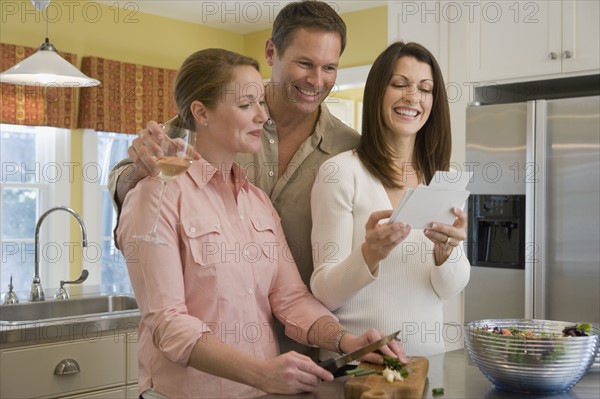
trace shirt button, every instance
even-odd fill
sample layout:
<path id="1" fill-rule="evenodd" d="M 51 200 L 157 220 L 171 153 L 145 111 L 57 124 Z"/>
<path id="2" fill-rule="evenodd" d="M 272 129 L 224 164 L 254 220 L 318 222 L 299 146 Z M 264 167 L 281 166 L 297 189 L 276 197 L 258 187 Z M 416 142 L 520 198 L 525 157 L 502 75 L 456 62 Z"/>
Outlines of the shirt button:
<path id="1" fill-rule="evenodd" d="M 197 230 L 193 227 L 192 227 L 188 230 L 192 233 L 195 233 L 196 231 Z"/>
<path id="2" fill-rule="evenodd" d="M 275 142 L 275 140 L 274 139 L 270 139 L 269 142 L 270 144 L 274 144 Z"/>
<path id="3" fill-rule="evenodd" d="M 243 220 L 245 219 L 244 215 L 240 215 L 240 219 Z"/>
<path id="4" fill-rule="evenodd" d="M 254 292 L 255 291 L 251 288 L 248 288 L 247 291 L 248 295 L 252 295 Z"/>
<path id="5" fill-rule="evenodd" d="M 274 176 L 274 172 L 273 171 L 269 171 L 269 173 L 268 173 L 270 177 L 273 177 Z"/>

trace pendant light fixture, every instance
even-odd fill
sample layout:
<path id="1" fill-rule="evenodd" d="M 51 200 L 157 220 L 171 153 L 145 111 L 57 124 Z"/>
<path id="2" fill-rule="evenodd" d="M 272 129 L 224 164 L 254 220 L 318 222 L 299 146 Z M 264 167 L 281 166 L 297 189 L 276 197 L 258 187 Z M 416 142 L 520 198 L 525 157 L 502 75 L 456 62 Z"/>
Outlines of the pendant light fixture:
<path id="1" fill-rule="evenodd" d="M 21 85 L 69 87 L 87 87 L 99 85 L 100 81 L 89 77 L 84 74 L 74 66 L 59 55 L 56 49 L 50 42 L 48 36 L 48 14 L 47 7 L 51 0 L 32 0 L 34 7 L 40 11 L 46 11 L 46 38 L 35 53 L 0 74 L 0 82 Z"/>

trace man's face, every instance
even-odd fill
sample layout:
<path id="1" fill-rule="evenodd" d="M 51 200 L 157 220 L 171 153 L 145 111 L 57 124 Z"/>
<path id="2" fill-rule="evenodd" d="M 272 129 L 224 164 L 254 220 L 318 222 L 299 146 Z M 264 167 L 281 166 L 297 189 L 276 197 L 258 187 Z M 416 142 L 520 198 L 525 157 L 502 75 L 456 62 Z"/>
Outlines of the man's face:
<path id="1" fill-rule="evenodd" d="M 338 33 L 315 30 L 298 29 L 294 32 L 292 41 L 282 54 L 277 51 L 270 39 L 267 43 L 266 50 L 267 63 L 272 67 L 271 81 L 278 94 L 277 100 L 284 102 L 280 105 L 291 111 L 306 114 L 314 112 L 327 96 L 335 84 L 341 51 L 341 39 Z M 283 98 L 279 97 L 280 93 Z"/>

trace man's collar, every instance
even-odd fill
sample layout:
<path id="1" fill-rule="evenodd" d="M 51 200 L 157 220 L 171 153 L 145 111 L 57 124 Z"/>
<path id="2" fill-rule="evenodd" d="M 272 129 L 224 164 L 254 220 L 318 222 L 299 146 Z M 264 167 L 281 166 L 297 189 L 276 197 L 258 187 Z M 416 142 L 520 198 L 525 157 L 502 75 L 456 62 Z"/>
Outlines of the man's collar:
<path id="1" fill-rule="evenodd" d="M 319 106 L 319 117 L 314 130 L 310 136 L 323 151 L 328 154 L 332 154 L 335 152 L 335 148 L 332 135 L 327 133 L 330 130 L 334 128 L 333 117 L 327 106 L 323 102 Z M 277 122 L 271 119 L 267 104 L 265 104 L 265 108 L 267 115 L 269 118 L 266 124 L 276 131 Z"/>
<path id="2" fill-rule="evenodd" d="M 328 133 L 334 129 L 334 123 L 333 117 L 325 103 L 320 103 L 320 114 L 319 118 L 315 127 L 314 136 L 319 142 L 319 146 L 325 153 L 330 154 L 334 154 L 335 148 L 333 141 L 333 134 Z"/>

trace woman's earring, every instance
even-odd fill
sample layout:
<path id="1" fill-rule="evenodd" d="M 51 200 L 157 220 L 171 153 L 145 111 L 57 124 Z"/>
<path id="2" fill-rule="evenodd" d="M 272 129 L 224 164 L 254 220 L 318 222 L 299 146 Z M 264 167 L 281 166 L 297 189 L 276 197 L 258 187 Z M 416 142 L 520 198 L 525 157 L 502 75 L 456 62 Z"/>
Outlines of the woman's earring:
<path id="1" fill-rule="evenodd" d="M 205 120 L 203 124 L 203 126 L 206 126 L 204 127 L 208 126 L 208 120 Z"/>

